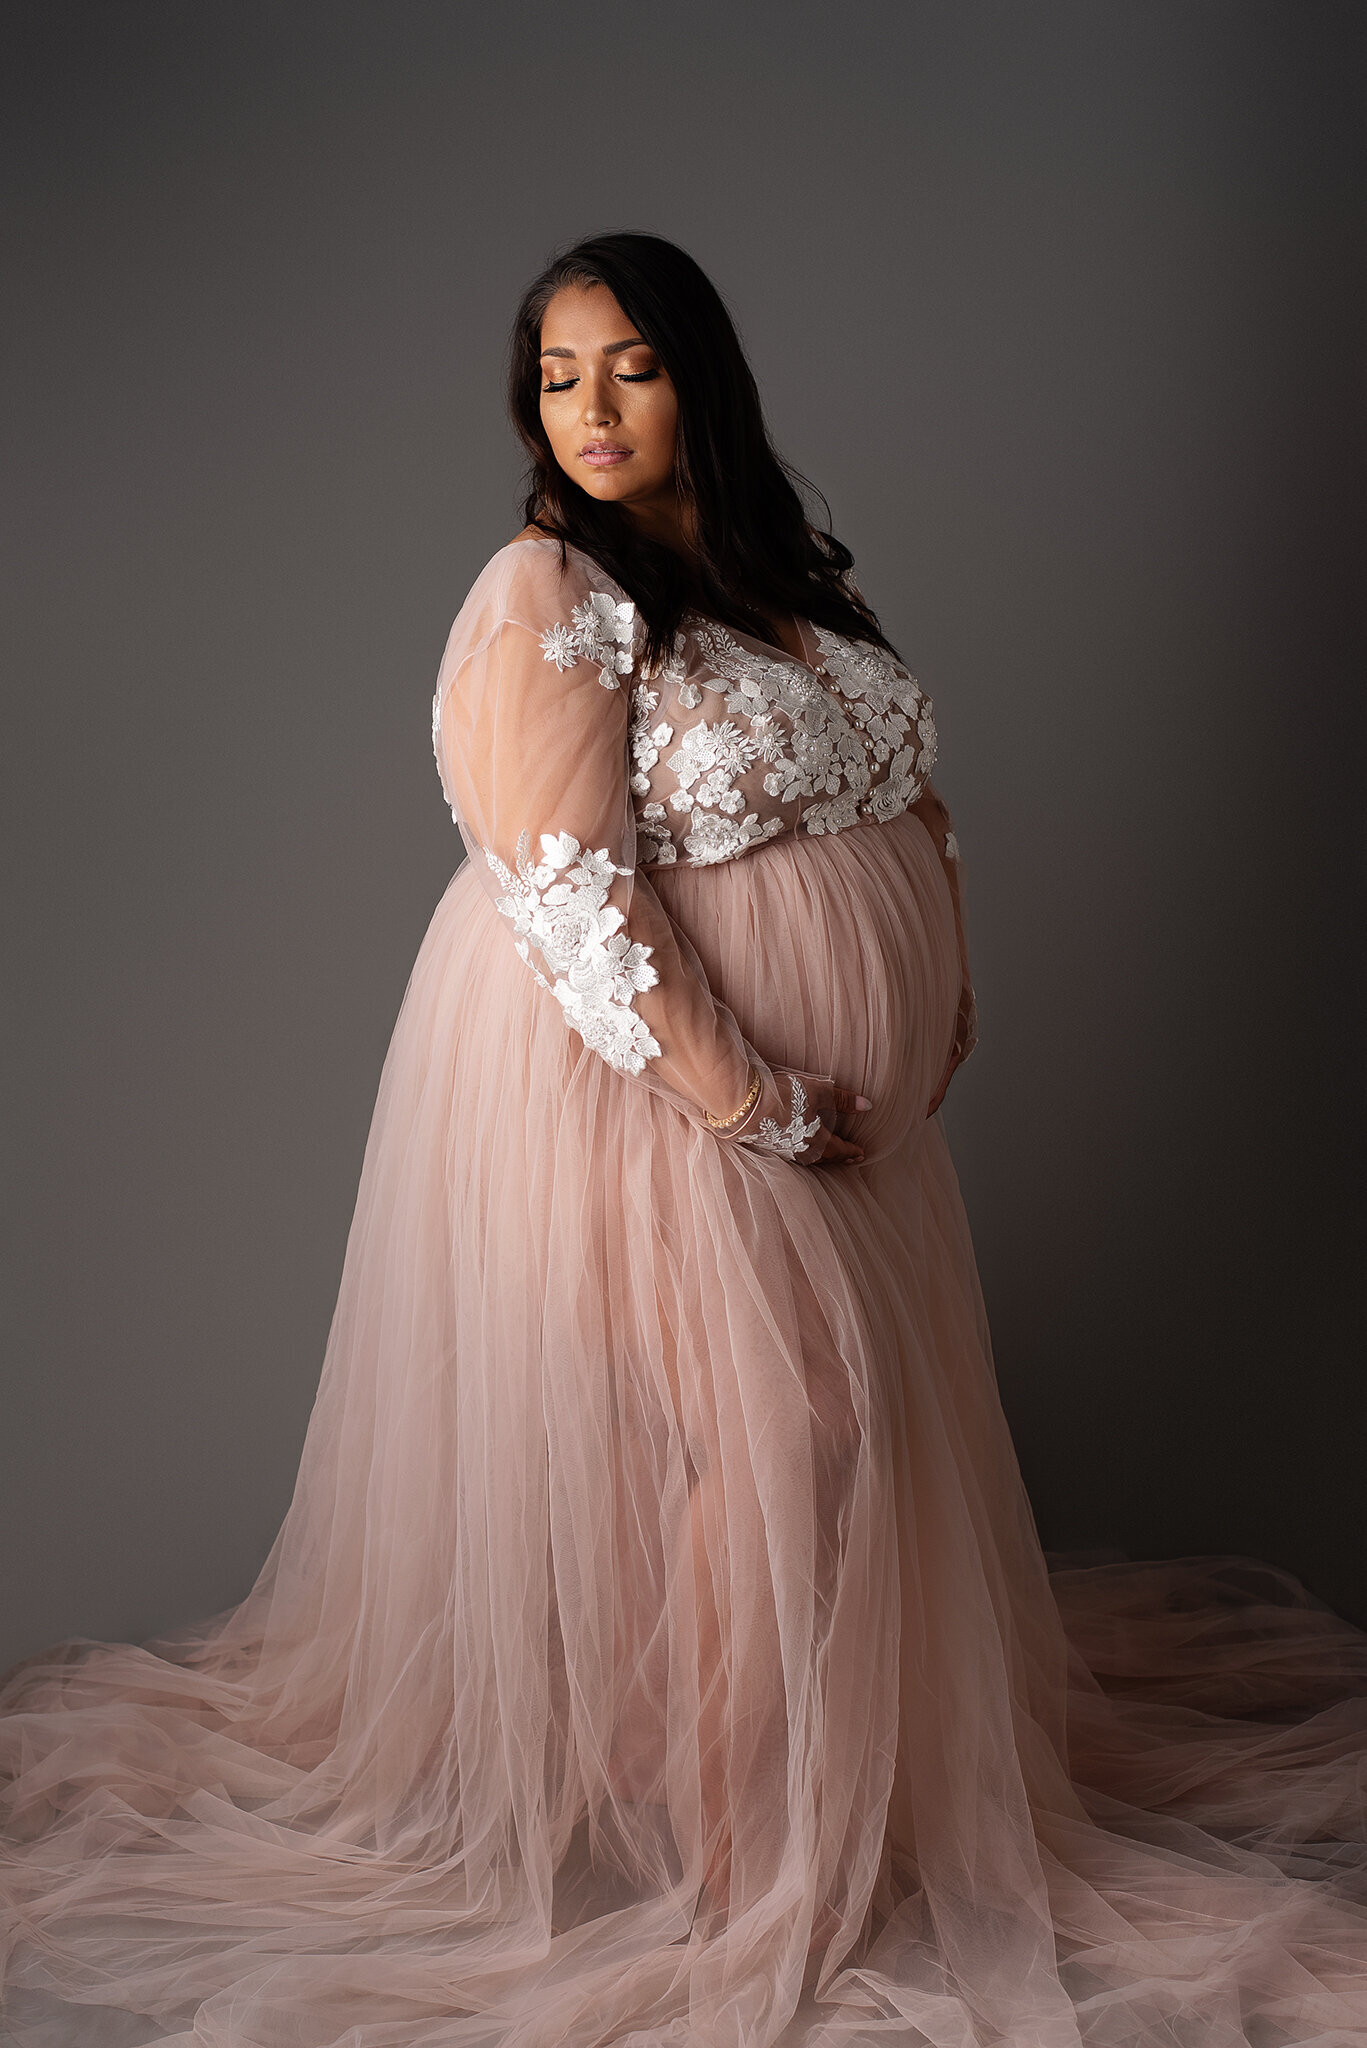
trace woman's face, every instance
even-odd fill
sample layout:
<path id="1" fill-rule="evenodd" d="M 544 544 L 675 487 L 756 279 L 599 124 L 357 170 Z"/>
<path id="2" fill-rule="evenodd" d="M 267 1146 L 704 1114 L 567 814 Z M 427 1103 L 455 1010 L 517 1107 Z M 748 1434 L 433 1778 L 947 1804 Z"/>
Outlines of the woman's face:
<path id="1" fill-rule="evenodd" d="M 675 388 L 654 350 L 643 341 L 606 285 L 563 287 L 548 303 L 541 326 L 541 419 L 558 466 L 592 497 L 646 516 L 647 523 L 675 501 L 674 464 L 678 405 Z"/>

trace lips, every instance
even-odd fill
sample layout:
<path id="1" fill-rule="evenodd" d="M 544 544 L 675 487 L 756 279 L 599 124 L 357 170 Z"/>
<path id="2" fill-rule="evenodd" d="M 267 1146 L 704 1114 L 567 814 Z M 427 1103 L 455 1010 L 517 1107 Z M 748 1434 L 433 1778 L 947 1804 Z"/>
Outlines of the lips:
<path id="1" fill-rule="evenodd" d="M 633 451 L 617 444 L 604 441 L 587 443 L 580 451 L 580 459 L 590 466 L 597 468 L 606 468 L 616 466 L 628 459 Z"/>

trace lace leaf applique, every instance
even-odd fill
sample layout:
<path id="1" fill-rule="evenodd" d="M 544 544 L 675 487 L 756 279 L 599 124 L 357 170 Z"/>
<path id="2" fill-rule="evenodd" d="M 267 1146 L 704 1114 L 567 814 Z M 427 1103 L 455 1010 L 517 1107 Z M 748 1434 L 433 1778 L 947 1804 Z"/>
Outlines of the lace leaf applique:
<path id="1" fill-rule="evenodd" d="M 630 601 L 617 602 L 608 593 L 592 592 L 572 612 L 570 626 L 557 621 L 539 636 L 544 659 L 562 672 L 576 665 L 581 658 L 587 658 L 600 668 L 599 681 L 605 688 L 617 689 L 619 676 L 633 672 L 632 644 L 636 609 Z"/>
<path id="2" fill-rule="evenodd" d="M 513 923 L 519 953 L 544 987 L 548 987 L 585 1043 L 619 1071 L 639 1073 L 662 1049 L 634 1007 L 634 996 L 658 983 L 658 971 L 648 958 L 654 948 L 628 939 L 623 911 L 607 902 L 613 877 L 632 871 L 611 861 L 606 849 L 585 850 L 574 836 L 564 832 L 540 835 L 541 861 L 533 866 L 529 851 L 529 833 L 523 830 L 516 845 L 516 873 L 488 848 L 485 857 L 506 892 L 495 907 Z M 548 982 L 529 955 L 534 944 L 555 977 Z"/>
<path id="3" fill-rule="evenodd" d="M 810 835 L 835 834 L 859 823 L 859 791 L 852 788 L 838 796 L 804 808 L 801 821 L 803 829 Z"/>
<path id="4" fill-rule="evenodd" d="M 806 1090 L 800 1077 L 793 1075 L 791 1079 L 791 1113 L 789 1123 L 780 1127 L 773 1118 L 762 1118 L 755 1132 L 739 1137 L 736 1142 L 756 1150 L 775 1153 L 794 1161 L 821 1128 L 819 1116 L 810 1122 L 804 1121 L 807 1103 Z"/>
<path id="5" fill-rule="evenodd" d="M 731 859 L 754 843 L 773 837 L 785 828 L 781 817 L 772 817 L 761 824 L 756 812 L 752 811 L 739 821 L 729 816 L 695 809 L 691 812 L 690 829 L 683 842 L 692 865 L 714 864 Z"/>

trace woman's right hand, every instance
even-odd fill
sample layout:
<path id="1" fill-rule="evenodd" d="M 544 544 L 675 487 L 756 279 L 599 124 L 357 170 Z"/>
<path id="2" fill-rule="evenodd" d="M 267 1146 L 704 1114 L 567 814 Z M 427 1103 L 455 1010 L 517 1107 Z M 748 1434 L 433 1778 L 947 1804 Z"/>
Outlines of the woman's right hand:
<path id="1" fill-rule="evenodd" d="M 830 1165 L 861 1162 L 865 1153 L 857 1140 L 846 1139 L 835 1127 L 837 1119 L 871 1109 L 870 1099 L 835 1082 L 831 1077 L 781 1067 L 774 1068 L 754 1108 L 736 1135 L 738 1140 L 757 1150 L 778 1152 L 802 1166 Z M 761 1136 L 761 1124 L 771 1126 L 770 1136 Z M 772 1137 L 773 1127 L 779 1131 L 778 1143 Z"/>
<path id="2" fill-rule="evenodd" d="M 866 1111 L 872 1107 L 871 1100 L 838 1084 L 813 1077 L 803 1077 L 807 1096 L 807 1121 L 819 1116 L 823 1130 L 811 1139 L 808 1150 L 798 1156 L 797 1163 L 804 1165 L 825 1165 L 862 1162 L 864 1156 L 863 1148 L 857 1141 L 843 1137 L 835 1128 L 836 1118 Z"/>

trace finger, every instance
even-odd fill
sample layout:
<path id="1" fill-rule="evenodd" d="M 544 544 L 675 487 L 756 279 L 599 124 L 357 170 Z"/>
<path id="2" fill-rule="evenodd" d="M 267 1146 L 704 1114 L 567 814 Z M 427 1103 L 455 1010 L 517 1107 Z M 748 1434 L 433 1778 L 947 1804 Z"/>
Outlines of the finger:
<path id="1" fill-rule="evenodd" d="M 862 1148 L 833 1134 L 817 1160 L 812 1160 L 812 1164 L 837 1163 L 854 1163 L 862 1160 L 864 1156 Z"/>
<path id="2" fill-rule="evenodd" d="M 833 1086 L 833 1097 L 837 1110 L 846 1113 L 853 1111 L 866 1110 L 872 1107 L 872 1103 L 867 1097 L 840 1086 Z"/>

